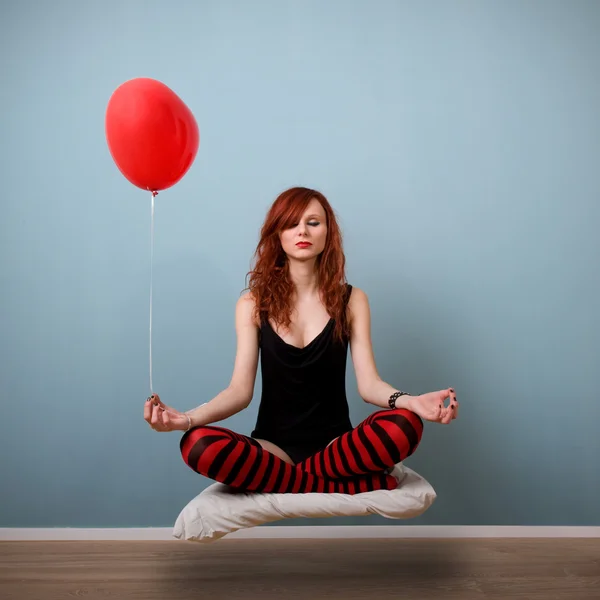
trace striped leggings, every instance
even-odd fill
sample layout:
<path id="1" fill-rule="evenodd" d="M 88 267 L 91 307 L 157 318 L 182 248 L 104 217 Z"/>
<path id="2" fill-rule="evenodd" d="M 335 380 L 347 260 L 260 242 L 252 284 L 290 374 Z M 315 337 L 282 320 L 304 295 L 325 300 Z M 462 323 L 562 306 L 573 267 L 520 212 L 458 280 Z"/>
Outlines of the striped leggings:
<path id="1" fill-rule="evenodd" d="M 301 462 L 291 465 L 263 448 L 256 440 L 221 427 L 211 425 L 195 427 L 186 432 L 179 443 L 184 462 L 194 471 L 204 476 L 237 489 L 253 492 L 301 493 L 334 492 L 353 494 L 381 489 L 395 489 L 398 483 L 395 478 L 387 474 L 386 470 L 410 456 L 416 449 L 422 437 L 423 423 L 418 415 L 405 409 L 377 411 L 352 430 L 338 437 L 333 443 Z"/>

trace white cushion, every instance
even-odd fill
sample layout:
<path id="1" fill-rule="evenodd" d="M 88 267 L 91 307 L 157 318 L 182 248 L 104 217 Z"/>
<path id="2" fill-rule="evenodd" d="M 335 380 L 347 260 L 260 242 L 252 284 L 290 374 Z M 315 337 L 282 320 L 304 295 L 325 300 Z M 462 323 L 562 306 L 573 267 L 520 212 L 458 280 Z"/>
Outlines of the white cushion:
<path id="1" fill-rule="evenodd" d="M 223 484 L 213 483 L 187 504 L 177 518 L 172 534 L 177 539 L 201 542 L 212 542 L 238 530 L 288 518 L 317 518 L 341 516 L 362 516 L 377 514 L 390 519 L 404 519 L 413 518 L 425 512 L 432 504 L 437 496 L 432 486 L 421 476 L 400 463 L 390 473 L 400 481 L 395 490 L 379 490 L 352 495 L 340 493 L 257 493 L 236 491 Z"/>

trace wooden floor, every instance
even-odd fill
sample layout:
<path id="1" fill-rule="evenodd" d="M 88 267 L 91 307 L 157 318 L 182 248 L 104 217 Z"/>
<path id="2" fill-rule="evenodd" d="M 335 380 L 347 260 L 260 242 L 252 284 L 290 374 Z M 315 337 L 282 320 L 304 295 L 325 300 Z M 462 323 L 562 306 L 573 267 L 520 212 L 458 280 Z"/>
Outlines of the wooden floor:
<path id="1" fill-rule="evenodd" d="M 403 600 L 513 598 L 531 600 L 600 600 L 600 539 L 402 540 L 243 540 L 225 539 L 209 545 L 177 541 L 153 542 L 0 542 L 0 596 L 2 600 L 130 599 L 134 600 L 263 599 L 319 599 L 398 598 Z"/>

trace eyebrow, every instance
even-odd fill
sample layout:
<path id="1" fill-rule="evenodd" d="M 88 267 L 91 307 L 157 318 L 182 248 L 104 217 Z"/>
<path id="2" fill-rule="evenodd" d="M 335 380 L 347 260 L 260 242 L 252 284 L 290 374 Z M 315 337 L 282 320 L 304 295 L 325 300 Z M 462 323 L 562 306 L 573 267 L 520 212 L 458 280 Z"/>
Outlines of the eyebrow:
<path id="1" fill-rule="evenodd" d="M 324 218 L 324 215 L 315 214 L 311 214 L 306 217 L 308 218 L 320 218 L 318 219 Z"/>

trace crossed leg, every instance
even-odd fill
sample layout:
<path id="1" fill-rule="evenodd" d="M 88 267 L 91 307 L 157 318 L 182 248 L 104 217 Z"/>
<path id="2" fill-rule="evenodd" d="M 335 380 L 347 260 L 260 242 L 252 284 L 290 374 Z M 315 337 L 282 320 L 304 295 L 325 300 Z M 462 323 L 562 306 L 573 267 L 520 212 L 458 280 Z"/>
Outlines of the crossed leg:
<path id="1" fill-rule="evenodd" d="M 183 460 L 194 471 L 211 479 L 245 491 L 287 493 L 336 492 L 352 494 L 380 489 L 393 489 L 398 486 L 395 478 L 385 473 L 385 469 L 393 466 L 414 452 L 420 440 L 423 424 L 418 416 L 403 409 L 391 411 L 381 411 L 372 415 L 353 430 L 339 437 L 326 448 L 298 464 L 294 465 L 262 446 L 259 441 L 218 426 L 205 426 L 197 427 L 185 433 L 181 440 L 180 445 Z M 281 449 L 274 447 L 278 454 L 283 453 Z"/>
<path id="2" fill-rule="evenodd" d="M 194 471 L 206 477 L 238 489 L 254 492 L 303 493 L 320 492 L 353 494 L 380 489 L 394 489 L 398 482 L 392 477 L 382 472 L 335 480 L 326 479 L 307 472 L 264 449 L 257 440 L 234 432 L 228 429 L 211 425 L 194 428 L 185 433 L 180 442 L 180 447 L 183 460 Z"/>
<path id="3" fill-rule="evenodd" d="M 388 469 L 401 462 L 414 453 L 421 440 L 424 426 L 421 418 L 415 413 L 406 409 L 395 409 L 393 410 L 381 410 L 372 414 L 352 430 L 336 438 L 325 448 L 297 465 L 305 471 L 324 478 L 337 479 L 378 472 Z"/>

